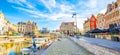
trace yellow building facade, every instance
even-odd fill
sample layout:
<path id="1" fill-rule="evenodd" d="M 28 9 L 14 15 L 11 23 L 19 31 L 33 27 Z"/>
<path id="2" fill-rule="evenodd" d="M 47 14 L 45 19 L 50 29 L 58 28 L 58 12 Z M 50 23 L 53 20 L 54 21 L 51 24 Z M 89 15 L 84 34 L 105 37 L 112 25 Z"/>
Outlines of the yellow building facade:
<path id="1" fill-rule="evenodd" d="M 84 33 L 88 32 L 90 29 L 90 23 L 88 18 L 83 24 L 84 29 Z"/>
<path id="2" fill-rule="evenodd" d="M 37 23 L 28 21 L 26 23 L 24 22 L 19 22 L 17 26 L 18 26 L 18 30 L 19 34 L 24 35 L 28 35 L 32 36 L 33 35 L 38 35 L 36 36 L 40 35 L 40 33 L 37 26 Z"/>

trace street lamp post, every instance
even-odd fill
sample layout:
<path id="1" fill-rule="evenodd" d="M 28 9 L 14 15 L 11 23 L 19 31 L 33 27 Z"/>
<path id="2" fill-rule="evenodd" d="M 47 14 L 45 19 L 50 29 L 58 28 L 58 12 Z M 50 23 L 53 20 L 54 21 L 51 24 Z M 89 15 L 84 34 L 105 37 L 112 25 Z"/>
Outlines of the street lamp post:
<path id="1" fill-rule="evenodd" d="M 77 14 L 75 13 L 74 12 L 72 18 L 75 18 L 76 26 L 75 25 L 76 29 L 76 34 L 77 32 Z"/>

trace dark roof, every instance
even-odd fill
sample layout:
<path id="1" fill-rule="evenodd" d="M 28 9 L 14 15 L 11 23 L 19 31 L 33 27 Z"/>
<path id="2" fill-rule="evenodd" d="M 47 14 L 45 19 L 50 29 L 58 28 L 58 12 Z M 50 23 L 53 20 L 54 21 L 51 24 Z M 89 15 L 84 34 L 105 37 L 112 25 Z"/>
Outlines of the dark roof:
<path id="1" fill-rule="evenodd" d="M 24 22 L 18 22 L 18 24 L 27 24 Z"/>
<path id="2" fill-rule="evenodd" d="M 102 33 L 109 32 L 110 32 L 110 29 L 104 29 L 103 28 Z"/>
<path id="3" fill-rule="evenodd" d="M 99 33 L 103 31 L 97 28 L 88 32 L 91 33 Z"/>
<path id="4" fill-rule="evenodd" d="M 114 28 L 120 29 L 120 25 L 119 25 Z"/>

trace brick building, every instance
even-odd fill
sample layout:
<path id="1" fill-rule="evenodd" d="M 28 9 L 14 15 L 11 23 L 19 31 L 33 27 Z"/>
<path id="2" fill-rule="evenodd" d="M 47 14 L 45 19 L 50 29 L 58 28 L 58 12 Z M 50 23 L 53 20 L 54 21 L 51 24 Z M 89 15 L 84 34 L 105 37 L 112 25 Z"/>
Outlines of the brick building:
<path id="1" fill-rule="evenodd" d="M 68 35 L 73 35 L 75 30 L 74 23 L 75 22 L 62 22 L 62 23 L 60 27 L 60 32 Z"/>
<path id="2" fill-rule="evenodd" d="M 105 29 L 105 25 L 104 22 L 105 24 L 104 14 L 98 14 L 96 18 L 97 18 L 97 28 L 100 29 Z"/>
<path id="3" fill-rule="evenodd" d="M 106 29 L 110 27 L 111 24 L 115 25 L 113 24 L 119 25 L 120 23 L 120 0 L 117 0 L 117 2 L 113 2 L 110 4 L 108 4 L 107 9 L 107 10 L 104 17 L 105 21 L 105 27 Z"/>

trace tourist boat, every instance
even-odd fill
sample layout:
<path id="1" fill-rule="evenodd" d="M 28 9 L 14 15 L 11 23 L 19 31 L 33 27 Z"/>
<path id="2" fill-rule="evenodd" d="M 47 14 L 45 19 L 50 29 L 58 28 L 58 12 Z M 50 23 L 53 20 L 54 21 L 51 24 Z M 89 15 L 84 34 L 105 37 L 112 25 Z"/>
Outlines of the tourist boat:
<path id="1" fill-rule="evenodd" d="M 37 49 L 41 47 L 41 46 L 47 42 L 45 41 L 49 39 L 47 38 L 33 38 L 35 39 L 30 42 L 32 45 L 34 41 L 36 45 L 36 47 Z M 34 46 L 31 47 L 34 48 Z"/>
<path id="2" fill-rule="evenodd" d="M 22 55 L 29 55 L 32 51 L 33 50 L 28 47 L 24 48 L 22 48 L 21 53 L 22 51 Z"/>
<path id="3" fill-rule="evenodd" d="M 45 49 L 46 49 L 53 43 L 51 42 L 45 45 Z"/>

